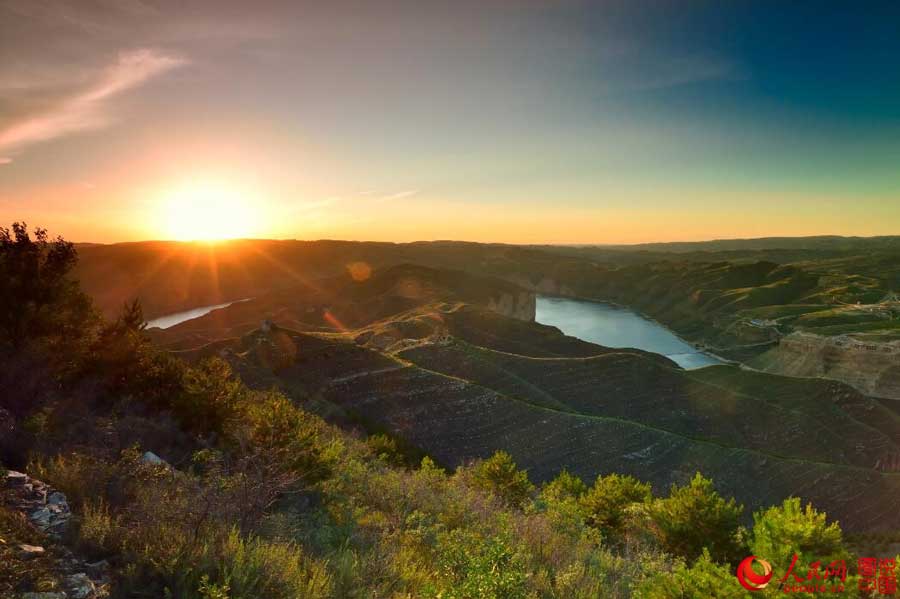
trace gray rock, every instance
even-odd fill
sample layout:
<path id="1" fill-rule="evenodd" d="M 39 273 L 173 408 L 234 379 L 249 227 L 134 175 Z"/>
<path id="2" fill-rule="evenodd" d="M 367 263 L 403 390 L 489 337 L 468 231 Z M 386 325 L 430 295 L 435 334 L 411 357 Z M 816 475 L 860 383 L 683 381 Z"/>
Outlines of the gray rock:
<path id="1" fill-rule="evenodd" d="M 84 564 L 90 574 L 94 576 L 95 578 L 104 576 L 108 573 L 110 566 L 108 560 L 100 560 L 98 561 Z"/>
<path id="2" fill-rule="evenodd" d="M 18 557 L 22 559 L 31 559 L 45 555 L 45 549 L 41 546 L 37 546 L 25 544 L 20 544 L 18 547 Z"/>
<path id="3" fill-rule="evenodd" d="M 168 463 L 164 460 L 152 452 L 148 451 L 142 455 L 141 461 L 145 464 L 156 465 L 168 465 Z"/>
<path id="4" fill-rule="evenodd" d="M 93 596 L 96 592 L 96 588 L 92 580 L 84 573 L 78 573 L 67 577 L 65 580 L 65 585 L 69 596 L 75 599 L 87 599 Z"/>
<path id="5" fill-rule="evenodd" d="M 6 486 L 11 487 L 20 487 L 24 485 L 29 480 L 26 474 L 19 472 L 11 470 L 7 472 L 6 481 Z"/>

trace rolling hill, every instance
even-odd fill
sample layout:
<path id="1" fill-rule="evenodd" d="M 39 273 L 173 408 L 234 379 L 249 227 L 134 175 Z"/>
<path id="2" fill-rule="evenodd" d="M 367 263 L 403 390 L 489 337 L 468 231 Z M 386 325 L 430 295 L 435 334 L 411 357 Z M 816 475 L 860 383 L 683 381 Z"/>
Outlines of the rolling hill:
<path id="1" fill-rule="evenodd" d="M 787 378 L 723 365 L 686 373 L 664 357 L 635 350 L 613 350 L 567 337 L 555 329 L 499 313 L 490 293 L 474 296 L 469 290 L 487 285 L 508 293 L 507 283 L 419 267 L 397 267 L 353 283 L 347 306 L 368 306 L 337 324 L 304 309 L 310 299 L 280 291 L 153 334 L 158 343 L 183 348 L 177 353 L 192 361 L 210 355 L 223 355 L 249 384 L 262 388 L 279 387 L 302 405 L 344 424 L 388 432 L 451 467 L 505 448 L 539 482 L 565 468 L 588 479 L 602 473 L 629 473 L 649 481 L 659 490 L 688 479 L 698 470 L 717 481 L 723 491 L 754 508 L 794 494 L 823 507 L 851 531 L 891 530 L 900 524 L 892 499 L 900 490 L 900 472 L 892 471 L 900 451 L 900 417 L 881 403 L 839 382 Z M 417 278 L 428 292 L 403 298 L 404 281 Z M 190 348 L 190 340 L 204 340 Z"/>

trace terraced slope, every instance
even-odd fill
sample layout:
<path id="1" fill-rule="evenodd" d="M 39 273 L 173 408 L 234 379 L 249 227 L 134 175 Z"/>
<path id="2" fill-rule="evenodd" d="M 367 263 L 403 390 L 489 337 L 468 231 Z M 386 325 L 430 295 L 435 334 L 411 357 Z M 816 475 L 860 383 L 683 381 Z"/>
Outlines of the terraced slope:
<path id="1" fill-rule="evenodd" d="M 895 529 L 900 523 L 894 501 L 900 494 L 900 476 L 865 468 L 777 454 L 688 437 L 637 422 L 619 418 L 584 414 L 523 401 L 469 381 L 412 366 L 371 375 L 361 374 L 322 389 L 322 396 L 397 434 L 451 466 L 504 448 L 538 480 L 547 480 L 564 467 L 588 479 L 600 474 L 623 472 L 651 481 L 658 491 L 675 482 L 683 483 L 697 470 L 721 482 L 719 487 L 751 508 L 794 494 L 822 506 L 848 530 Z"/>
<path id="2" fill-rule="evenodd" d="M 629 354 L 609 353 L 589 358 L 536 358 L 507 354 L 459 342 L 445 345 L 426 345 L 399 353 L 401 357 L 427 369 L 468 380 L 512 398 L 573 413 L 634 421 L 689 438 L 780 455 L 870 468 L 889 455 L 900 455 L 900 450 L 893 435 L 900 427 L 892 414 L 872 400 L 833 383 L 833 389 L 809 389 L 801 382 L 791 393 L 768 395 L 766 386 L 750 379 L 762 376 L 744 372 L 733 366 L 718 366 L 700 370 L 696 375 Z M 875 420 L 881 419 L 889 433 L 855 419 L 854 411 L 872 412 Z M 706 371 L 730 371 L 731 377 L 707 375 Z M 858 409 L 851 412 L 840 408 L 840 400 Z M 815 380 L 808 387 L 820 387 Z"/>
<path id="3" fill-rule="evenodd" d="M 642 352 L 620 351 L 595 346 L 595 356 L 528 357 L 484 347 L 448 333 L 453 326 L 391 354 L 353 342 L 354 334 L 304 333 L 286 330 L 258 331 L 227 343 L 225 355 L 251 384 L 267 388 L 277 384 L 297 399 L 330 414 L 391 432 L 451 467 L 504 448 L 538 480 L 547 480 L 564 467 L 588 479 L 602 473 L 625 472 L 650 481 L 661 491 L 701 470 L 751 508 L 794 494 L 819 504 L 850 530 L 886 530 L 900 526 L 894 503 L 900 495 L 900 474 L 875 469 L 878 457 L 898 453 L 897 416 L 846 386 L 831 382 L 794 380 L 747 372 L 731 367 L 714 367 L 688 373 Z M 435 321 L 445 323 L 474 316 L 475 308 L 457 308 L 444 314 L 436 307 Z M 579 342 L 558 353 L 582 354 L 586 348 Z M 566 346 L 565 338 L 557 331 L 557 350 Z M 551 337 L 549 331 L 539 330 L 536 337 Z M 204 351 L 218 354 L 224 345 Z"/>
<path id="4" fill-rule="evenodd" d="M 259 388 L 280 387 L 297 400 L 337 421 L 391 432 L 451 467 L 504 448 L 538 480 L 549 479 L 564 467 L 589 479 L 601 473 L 626 472 L 650 481 L 660 491 L 701 471 L 752 509 L 795 494 L 812 501 L 854 531 L 900 529 L 900 515 L 894 507 L 900 492 L 900 416 L 841 382 L 778 377 L 724 365 L 686 372 L 662 356 L 636 350 L 612 350 L 565 336 L 557 329 L 505 316 L 489 308 L 490 301 L 470 305 L 451 289 L 455 283 L 425 269 L 420 274 L 445 284 L 415 287 L 432 291 L 396 300 L 397 286 L 376 278 L 361 285 L 345 305 L 357 311 L 344 311 L 340 301 L 327 307 L 344 322 L 330 321 L 320 312 L 306 310 L 319 296 L 282 294 L 228 308 L 174 329 L 156 332 L 160 341 L 209 339 L 213 342 L 179 353 L 188 359 L 220 354 L 230 361 L 248 383 Z M 278 326 L 249 330 L 272 310 Z"/>

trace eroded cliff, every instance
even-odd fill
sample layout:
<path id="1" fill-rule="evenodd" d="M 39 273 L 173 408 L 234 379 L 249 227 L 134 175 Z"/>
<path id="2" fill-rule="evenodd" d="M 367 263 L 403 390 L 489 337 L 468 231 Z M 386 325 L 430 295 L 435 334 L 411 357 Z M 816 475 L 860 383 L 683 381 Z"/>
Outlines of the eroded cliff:
<path id="1" fill-rule="evenodd" d="M 778 345 L 751 361 L 748 365 L 767 372 L 792 376 L 829 378 L 847 383 L 869 395 L 900 400 L 900 341 L 886 342 L 871 342 L 849 336 L 828 337 L 802 332 L 795 332 L 784 337 Z"/>

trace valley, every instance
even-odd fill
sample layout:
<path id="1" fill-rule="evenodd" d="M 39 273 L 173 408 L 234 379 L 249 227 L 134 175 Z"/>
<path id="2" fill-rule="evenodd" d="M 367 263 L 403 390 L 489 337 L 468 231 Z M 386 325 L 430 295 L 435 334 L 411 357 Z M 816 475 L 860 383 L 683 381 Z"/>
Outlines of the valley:
<path id="1" fill-rule="evenodd" d="M 338 423 L 371 432 L 384 431 L 452 468 L 504 449 L 538 481 L 547 481 L 564 468 L 587 479 L 609 472 L 634 474 L 662 491 L 700 471 L 716 480 L 722 490 L 752 508 L 792 495 L 822 506 L 850 531 L 892 530 L 900 525 L 891 499 L 900 489 L 900 418 L 893 409 L 846 384 L 815 378 L 792 378 L 721 365 L 686 371 L 662 355 L 641 350 L 604 347 L 564 335 L 559 329 L 534 322 L 535 297 L 506 282 L 451 270 L 402 265 L 374 271 L 360 281 L 348 273 L 265 294 L 166 329 L 148 331 L 154 342 L 193 362 L 207 356 L 223 356 L 249 385 L 262 389 L 278 387 L 302 406 Z"/>

